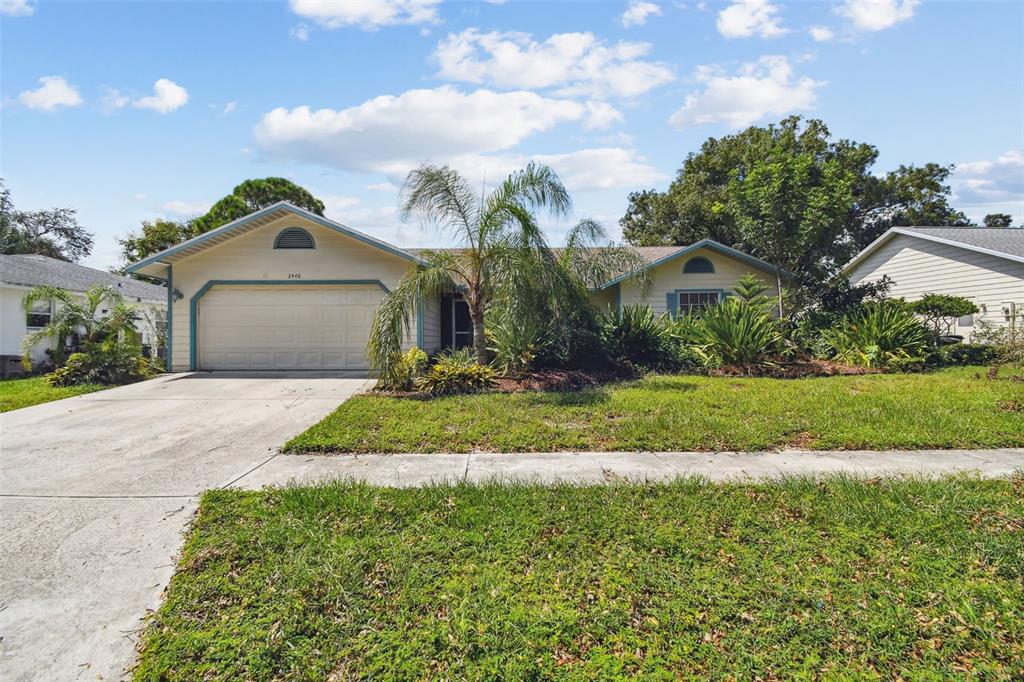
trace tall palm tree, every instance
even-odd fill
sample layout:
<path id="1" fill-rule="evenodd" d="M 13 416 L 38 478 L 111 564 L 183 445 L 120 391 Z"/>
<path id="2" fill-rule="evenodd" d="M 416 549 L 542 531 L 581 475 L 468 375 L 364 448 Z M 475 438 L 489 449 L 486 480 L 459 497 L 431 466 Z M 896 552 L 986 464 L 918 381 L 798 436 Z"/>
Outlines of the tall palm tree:
<path id="1" fill-rule="evenodd" d="M 53 340 L 52 357 L 56 367 L 64 364 L 68 339 L 76 338 L 85 346 L 112 338 L 137 342 L 138 335 L 134 325 L 136 315 L 133 309 L 124 303 L 123 297 L 112 287 L 96 285 L 82 294 L 77 294 L 54 286 L 37 286 L 30 290 L 24 298 L 25 311 L 30 311 L 35 303 L 42 301 L 50 301 L 58 303 L 49 323 L 45 327 L 27 334 L 23 340 L 23 362 L 28 359 L 32 348 L 46 339 Z M 109 311 L 104 315 L 100 314 L 101 307 Z"/>
<path id="2" fill-rule="evenodd" d="M 423 264 L 408 272 L 395 289 L 386 295 L 375 316 L 368 349 L 373 367 L 385 375 L 399 353 L 403 329 L 409 329 L 411 313 L 425 296 L 455 290 L 461 292 L 467 303 L 474 333 L 474 354 L 479 365 L 488 361 L 483 315 L 494 297 L 524 278 L 537 285 L 560 277 L 555 255 L 549 247 L 534 213 L 544 208 L 554 217 L 565 217 L 571 213 L 571 198 L 552 168 L 531 162 L 524 168 L 511 174 L 489 194 L 475 191 L 466 179 L 452 168 L 424 165 L 410 172 L 401 193 L 401 214 L 405 220 L 415 215 L 448 231 L 459 245 L 457 250 L 422 253 Z"/>

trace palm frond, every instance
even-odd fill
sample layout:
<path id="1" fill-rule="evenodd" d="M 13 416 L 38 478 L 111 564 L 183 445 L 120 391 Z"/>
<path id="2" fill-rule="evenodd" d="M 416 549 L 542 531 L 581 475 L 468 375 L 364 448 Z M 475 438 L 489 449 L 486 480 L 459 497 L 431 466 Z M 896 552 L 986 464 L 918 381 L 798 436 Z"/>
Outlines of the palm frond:
<path id="1" fill-rule="evenodd" d="M 475 240 L 474 232 L 479 216 L 479 206 L 476 194 L 465 179 L 456 171 L 446 166 L 423 165 L 409 173 L 400 193 L 401 217 L 406 220 L 413 215 L 419 215 L 421 219 L 452 231 L 471 242 Z"/>
<path id="2" fill-rule="evenodd" d="M 553 169 L 546 165 L 530 162 L 526 167 L 509 175 L 488 197 L 484 203 L 484 214 L 499 210 L 507 205 L 519 205 L 529 211 L 545 208 L 554 217 L 566 217 L 572 214 L 571 196 Z"/>

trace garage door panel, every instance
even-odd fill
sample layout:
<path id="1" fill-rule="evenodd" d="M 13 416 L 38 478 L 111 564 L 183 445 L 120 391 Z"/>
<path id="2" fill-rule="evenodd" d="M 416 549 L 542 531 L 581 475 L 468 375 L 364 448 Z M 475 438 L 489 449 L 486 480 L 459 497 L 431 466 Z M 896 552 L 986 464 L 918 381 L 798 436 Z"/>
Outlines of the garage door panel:
<path id="1" fill-rule="evenodd" d="M 383 294 L 379 287 L 359 286 L 312 287 L 307 286 L 251 287 L 219 286 L 210 290 L 198 304 L 198 366 L 203 369 L 367 369 L 365 350 L 372 318 Z"/>

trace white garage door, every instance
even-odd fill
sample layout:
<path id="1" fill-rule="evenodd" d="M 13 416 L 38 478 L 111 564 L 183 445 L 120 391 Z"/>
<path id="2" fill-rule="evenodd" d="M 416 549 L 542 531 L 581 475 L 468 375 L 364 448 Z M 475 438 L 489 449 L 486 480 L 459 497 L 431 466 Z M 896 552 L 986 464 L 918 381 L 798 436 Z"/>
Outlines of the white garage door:
<path id="1" fill-rule="evenodd" d="M 198 303 L 198 368 L 212 370 L 316 370 L 325 369 L 365 370 L 368 365 L 365 351 L 373 315 L 384 293 L 377 286 L 312 286 L 250 287 L 218 286 L 209 290 Z"/>

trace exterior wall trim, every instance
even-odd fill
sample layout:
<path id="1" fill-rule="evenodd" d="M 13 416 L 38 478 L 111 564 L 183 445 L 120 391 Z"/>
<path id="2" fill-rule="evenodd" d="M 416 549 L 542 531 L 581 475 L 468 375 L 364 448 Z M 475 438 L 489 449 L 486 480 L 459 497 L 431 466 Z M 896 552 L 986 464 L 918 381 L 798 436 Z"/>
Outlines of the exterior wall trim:
<path id="1" fill-rule="evenodd" d="M 166 370 L 169 372 L 173 371 L 173 317 L 174 291 L 172 266 L 167 266 L 167 278 L 166 282 L 167 294 L 166 329 L 166 355 L 165 360 Z"/>
<path id="2" fill-rule="evenodd" d="M 326 286 L 339 285 L 362 286 L 377 286 L 387 293 L 391 291 L 379 280 L 374 279 L 356 280 L 342 280 L 211 280 L 201 287 L 190 300 L 190 312 L 189 365 L 190 371 L 197 371 L 197 359 L 198 305 L 203 296 L 212 288 L 219 285 L 230 286 Z"/>

